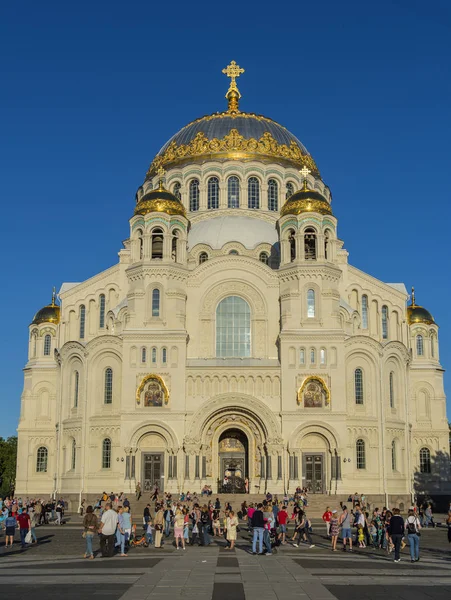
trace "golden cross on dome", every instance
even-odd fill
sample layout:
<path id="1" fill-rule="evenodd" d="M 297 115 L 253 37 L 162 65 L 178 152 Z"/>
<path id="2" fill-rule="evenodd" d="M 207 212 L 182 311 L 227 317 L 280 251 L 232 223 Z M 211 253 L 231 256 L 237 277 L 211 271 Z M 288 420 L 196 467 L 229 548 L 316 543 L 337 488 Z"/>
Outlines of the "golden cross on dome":
<path id="1" fill-rule="evenodd" d="M 225 68 L 221 71 L 228 77 L 231 79 L 229 88 L 226 94 L 226 98 L 228 99 L 228 112 L 233 113 L 239 112 L 239 100 L 241 96 L 236 84 L 236 78 L 245 72 L 235 61 L 231 61 L 231 63 Z"/>
<path id="2" fill-rule="evenodd" d="M 417 305 L 415 303 L 415 289 L 412 285 L 411 296 L 411 305 L 413 306 Z"/>
<path id="3" fill-rule="evenodd" d="M 230 64 L 225 68 L 221 71 L 226 75 L 231 78 L 231 86 L 236 84 L 236 78 L 240 76 L 241 74 L 245 72 L 246 71 L 237 65 L 237 64 L 233 59 Z"/>
<path id="4" fill-rule="evenodd" d="M 307 176 L 312 172 L 304 165 L 302 169 L 299 171 L 302 176 L 303 176 L 304 180 L 304 190 L 307 190 Z"/>

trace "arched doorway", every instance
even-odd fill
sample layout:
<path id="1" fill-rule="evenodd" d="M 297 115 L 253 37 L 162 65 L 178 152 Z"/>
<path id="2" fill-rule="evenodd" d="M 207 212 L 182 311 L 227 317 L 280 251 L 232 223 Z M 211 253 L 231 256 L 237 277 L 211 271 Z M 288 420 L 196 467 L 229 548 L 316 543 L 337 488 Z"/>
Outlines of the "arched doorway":
<path id="1" fill-rule="evenodd" d="M 224 493 L 245 493 L 245 480 L 249 478 L 249 446 L 248 439 L 245 433 L 238 429 L 226 429 L 220 436 L 218 445 L 219 465 L 219 474 L 220 478 L 219 485 L 219 489 Z"/>

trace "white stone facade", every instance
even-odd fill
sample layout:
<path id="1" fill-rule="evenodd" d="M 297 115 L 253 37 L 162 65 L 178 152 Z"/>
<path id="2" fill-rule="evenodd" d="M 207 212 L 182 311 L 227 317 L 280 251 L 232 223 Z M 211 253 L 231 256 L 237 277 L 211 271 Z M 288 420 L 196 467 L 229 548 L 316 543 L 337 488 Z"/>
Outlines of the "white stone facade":
<path id="1" fill-rule="evenodd" d="M 116 265 L 79 284 L 63 284 L 59 294 L 61 309 L 60 323 L 31 324 L 29 354 L 22 397 L 16 491 L 20 495 L 60 493 L 65 495 L 134 490 L 136 481 L 158 479 L 166 491 L 199 490 L 206 482 L 216 490 L 223 477 L 220 442 L 229 431 L 241 433 L 247 441 L 242 476 L 248 476 L 251 492 L 291 490 L 306 482 L 323 492 L 412 495 L 417 472 L 438 494 L 446 491 L 442 468 L 436 470 L 436 456 L 448 454 L 448 426 L 436 324 L 407 324 L 406 287 L 384 283 L 352 266 L 337 234 L 337 221 L 333 216 L 310 212 L 281 217 L 278 210 L 267 210 L 268 179 L 278 181 L 278 209 L 284 204 L 287 181 L 297 190 L 303 184 L 297 169 L 254 159 L 196 162 L 167 170 L 166 185 L 170 191 L 178 181 L 188 218 L 156 212 L 130 219 L 131 232 Z M 249 323 L 243 325 L 243 344 L 250 344 L 249 356 L 217 357 L 217 305 L 230 295 L 244 300 L 249 308 Z M 156 397 L 161 406 L 146 406 L 136 390 L 148 375 L 158 375 L 169 395 Z M 240 208 L 228 208 L 227 179 L 234 174 L 240 180 Z M 256 176 L 260 186 L 260 209 L 247 209 L 247 180 Z M 208 209 L 208 178 L 219 178 L 219 208 Z M 189 212 L 189 183 L 194 178 L 199 180 L 200 198 L 198 211 Z M 163 232 L 163 258 L 152 258 L 152 232 L 158 226 Z M 305 259 L 305 229 L 314 229 L 316 257 Z M 319 180 L 309 179 L 309 185 L 330 200 L 329 189 Z M 143 457 L 161 457 L 156 471 L 146 472 Z M 303 394 L 309 379 L 319 386 L 308 401 Z M 51 351 L 44 354 L 45 335 L 51 335 Z M 138 201 L 150 182 L 137 192 Z M 268 254 L 268 264 L 262 263 L 262 253 Z M 425 449 L 430 452 L 430 475 Z M 159 290 L 159 303 L 155 301 L 154 290 Z"/>

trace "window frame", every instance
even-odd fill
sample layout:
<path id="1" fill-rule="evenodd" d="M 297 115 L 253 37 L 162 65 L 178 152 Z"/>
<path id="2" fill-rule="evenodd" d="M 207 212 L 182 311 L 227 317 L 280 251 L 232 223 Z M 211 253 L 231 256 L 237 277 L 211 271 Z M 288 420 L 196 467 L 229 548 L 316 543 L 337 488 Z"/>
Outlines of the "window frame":
<path id="1" fill-rule="evenodd" d="M 252 314 L 250 305 L 245 299 L 238 295 L 232 294 L 221 299 L 216 306 L 215 315 L 215 356 L 218 358 L 250 358 L 252 355 Z"/>
<path id="2" fill-rule="evenodd" d="M 100 294 L 99 299 L 99 328 L 101 329 L 105 328 L 105 319 L 106 299 L 105 294 Z"/>
<path id="3" fill-rule="evenodd" d="M 395 408 L 395 386 L 394 375 L 394 371 L 390 371 L 389 376 L 389 400 L 390 408 Z"/>
<path id="4" fill-rule="evenodd" d="M 260 209 L 260 181 L 256 176 L 252 176 L 248 178 L 247 192 L 248 190 L 248 209 L 252 209 L 255 210 Z"/>
<path id="5" fill-rule="evenodd" d="M 422 334 L 417 334 L 416 337 L 416 352 L 417 356 L 424 356 L 424 338 Z"/>
<path id="6" fill-rule="evenodd" d="M 199 254 L 198 263 L 199 261 L 199 265 L 204 263 L 208 261 L 209 260 L 209 256 L 207 252 L 203 251 Z"/>
<path id="7" fill-rule="evenodd" d="M 391 447 L 391 461 L 392 471 L 395 472 L 397 471 L 397 465 L 396 446 L 396 440 L 392 440 Z"/>
<path id="8" fill-rule="evenodd" d="M 104 374 L 104 405 L 111 405 L 113 402 L 113 369 L 110 367 L 106 367 Z"/>
<path id="9" fill-rule="evenodd" d="M 363 370 L 361 367 L 357 367 L 354 371 L 354 397 L 356 405 L 364 405 L 364 379 Z"/>
<path id="10" fill-rule="evenodd" d="M 315 291 L 312 287 L 307 290 L 307 318 L 316 318 L 316 296 Z"/>
<path id="11" fill-rule="evenodd" d="M 152 291 L 152 295 L 151 314 L 152 318 L 158 318 L 160 317 L 161 307 L 161 296 L 160 289 L 158 288 L 153 288 Z"/>
<path id="12" fill-rule="evenodd" d="M 219 209 L 220 201 L 220 192 L 219 179 L 217 176 L 213 176 L 208 179 L 207 184 L 207 208 L 210 210 L 214 210 Z"/>
<path id="13" fill-rule="evenodd" d="M 71 470 L 75 471 L 76 467 L 76 461 L 77 449 L 76 442 L 75 438 L 72 438 L 71 453 Z"/>
<path id="14" fill-rule="evenodd" d="M 38 446 L 36 453 L 36 473 L 48 473 L 48 448 L 44 446 Z"/>
<path id="15" fill-rule="evenodd" d="M 239 177 L 235 175 L 231 175 L 227 180 L 227 208 L 240 208 L 240 181 Z M 235 194 L 235 198 L 233 198 L 234 192 Z"/>
<path id="16" fill-rule="evenodd" d="M 51 355 L 52 337 L 50 334 L 46 334 L 44 338 L 44 348 L 43 352 L 44 356 L 49 356 Z"/>
<path id="17" fill-rule="evenodd" d="M 277 180 L 273 178 L 269 178 L 267 186 L 267 196 L 268 210 L 274 212 L 278 211 L 278 190 L 279 186 Z"/>
<path id="18" fill-rule="evenodd" d="M 366 447 L 365 440 L 360 438 L 356 440 L 355 448 L 356 454 L 356 468 L 359 470 L 366 470 Z"/>
<path id="19" fill-rule="evenodd" d="M 79 396 L 79 371 L 75 369 L 74 374 L 74 380 L 73 395 L 74 393 L 73 400 L 73 406 L 74 408 L 78 408 Z"/>
<path id="20" fill-rule="evenodd" d="M 147 349 L 146 347 L 142 347 L 141 350 L 141 363 L 144 364 L 147 362 Z"/>
<path id="21" fill-rule="evenodd" d="M 190 181 L 189 186 L 189 212 L 195 212 L 199 211 L 200 205 L 200 183 L 198 179 L 195 178 Z"/>
<path id="22" fill-rule="evenodd" d="M 112 443 L 110 438 L 105 438 L 102 442 L 102 469 L 111 469 L 112 455 Z"/>
<path id="23" fill-rule="evenodd" d="M 80 304 L 79 315 L 79 338 L 81 339 L 85 339 L 86 319 L 86 308 L 84 304 L 82 304 L 81 306 Z"/>
<path id="24" fill-rule="evenodd" d="M 419 467 L 420 473 L 425 474 L 431 474 L 432 471 L 431 466 L 431 450 L 427 447 L 422 447 L 419 452 Z"/>
<path id="25" fill-rule="evenodd" d="M 382 335 L 382 339 L 387 340 L 388 340 L 389 333 L 388 316 L 388 306 L 384 305 L 383 305 L 381 310 L 382 330 L 381 329 Z"/>
<path id="26" fill-rule="evenodd" d="M 365 293 L 362 297 L 361 310 L 362 308 L 362 328 L 364 329 L 368 329 L 368 322 L 369 324 L 368 317 L 368 297 Z"/>

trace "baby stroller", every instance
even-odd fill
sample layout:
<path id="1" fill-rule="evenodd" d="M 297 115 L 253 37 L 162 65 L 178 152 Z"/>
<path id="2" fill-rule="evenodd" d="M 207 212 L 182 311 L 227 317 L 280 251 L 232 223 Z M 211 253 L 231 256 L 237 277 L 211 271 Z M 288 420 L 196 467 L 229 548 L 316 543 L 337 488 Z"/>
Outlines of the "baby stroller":
<path id="1" fill-rule="evenodd" d="M 130 546 L 133 547 L 148 547 L 148 543 L 145 534 L 138 534 L 137 536 L 136 529 L 136 525 L 134 525 L 132 529 L 132 534 L 130 540 Z"/>

